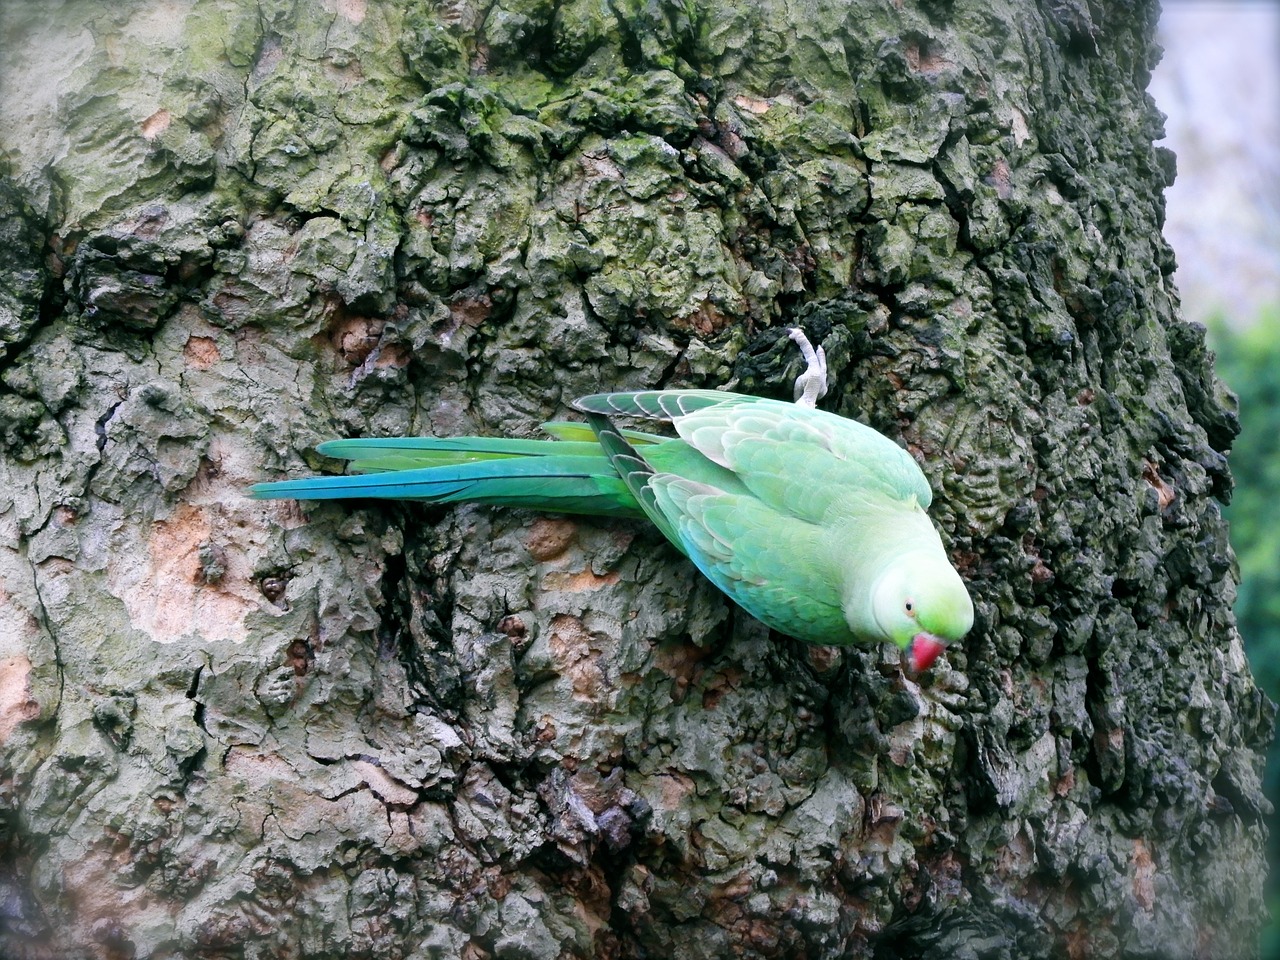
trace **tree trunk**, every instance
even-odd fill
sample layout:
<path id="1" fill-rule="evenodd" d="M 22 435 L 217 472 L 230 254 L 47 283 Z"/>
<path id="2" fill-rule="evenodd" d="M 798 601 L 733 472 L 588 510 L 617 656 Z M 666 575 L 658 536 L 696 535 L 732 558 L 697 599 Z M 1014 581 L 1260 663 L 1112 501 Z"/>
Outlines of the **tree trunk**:
<path id="1" fill-rule="evenodd" d="M 190 958 L 1246 957 L 1257 948 L 1265 812 L 1257 777 L 1272 710 L 1252 682 L 1230 610 L 1235 585 L 1220 504 L 1232 485 L 1223 455 L 1236 429 L 1197 328 L 1180 322 L 1160 223 L 1173 158 L 1153 145 L 1161 119 L 1147 95 L 1155 11 L 1149 2 L 735 2 L 236 0 L 117 4 L 3 5 L 0 334 L 0 772 L 6 804 L 0 954 L 13 957 Z M 927 675 L 911 681 L 886 650 L 805 648 L 737 612 L 655 533 L 637 523 L 576 520 L 476 507 L 250 502 L 247 483 L 335 468 L 311 448 L 333 436 L 536 432 L 575 396 L 608 389 L 692 385 L 787 397 L 799 363 L 782 330 L 797 323 L 826 344 L 835 388 L 823 405 L 881 428 L 916 454 L 937 493 L 933 513 L 977 603 L 976 629 Z"/>

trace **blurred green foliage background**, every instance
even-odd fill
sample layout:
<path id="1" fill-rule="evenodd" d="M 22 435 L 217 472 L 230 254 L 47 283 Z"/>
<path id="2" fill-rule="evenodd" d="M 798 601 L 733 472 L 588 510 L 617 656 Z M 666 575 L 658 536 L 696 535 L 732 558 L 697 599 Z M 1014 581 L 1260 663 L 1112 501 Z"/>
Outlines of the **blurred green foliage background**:
<path id="1" fill-rule="evenodd" d="M 1241 328 L 1219 321 L 1210 325 L 1209 341 L 1217 355 L 1217 373 L 1238 397 L 1241 432 L 1229 454 L 1235 485 L 1232 501 L 1223 511 L 1231 523 L 1231 539 L 1237 558 L 1241 580 L 1235 612 L 1256 681 L 1273 701 L 1280 701 L 1280 517 L 1275 509 L 1280 498 L 1280 304 L 1266 308 L 1254 322 Z M 1273 920 L 1262 936 L 1262 958 L 1280 958 L 1280 881 L 1276 869 L 1280 862 L 1280 820 L 1273 811 L 1270 821 L 1270 860 L 1272 867 L 1268 896 Z M 1280 746 L 1273 740 L 1265 775 L 1266 793 L 1275 809 L 1280 809 Z"/>

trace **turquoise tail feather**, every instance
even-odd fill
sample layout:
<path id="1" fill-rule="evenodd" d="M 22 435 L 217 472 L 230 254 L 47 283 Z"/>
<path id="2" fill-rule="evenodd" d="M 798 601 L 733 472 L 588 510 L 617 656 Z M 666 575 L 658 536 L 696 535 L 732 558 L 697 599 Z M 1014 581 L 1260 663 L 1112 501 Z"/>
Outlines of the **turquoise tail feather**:
<path id="1" fill-rule="evenodd" d="M 356 475 L 319 477 L 259 484 L 250 487 L 250 496 L 260 499 L 335 499 L 354 498 L 405 499 L 439 503 L 472 502 L 564 513 L 643 518 L 645 513 L 610 464 L 599 444 L 582 441 L 517 440 L 475 437 L 332 441 L 317 448 L 326 455 L 351 459 Z"/>
<path id="2" fill-rule="evenodd" d="M 597 443 L 497 438 L 460 437 L 456 438 L 410 438 L 348 439 L 329 441 L 319 445 L 316 451 L 326 456 L 350 461 L 350 470 L 365 473 L 454 465 L 499 460 L 545 459 L 549 457 L 601 457 L 603 452 Z"/>
<path id="3" fill-rule="evenodd" d="M 465 463 L 497 458 L 563 456 L 604 456 L 604 452 L 588 425 L 583 423 L 551 422 L 543 425 L 543 429 L 560 440 L 469 437 L 356 438 L 327 441 L 316 448 L 322 455 L 351 461 L 350 467 L 354 472 L 366 473 Z M 644 446 L 664 442 L 671 438 L 630 430 L 622 432 L 633 445 Z"/>

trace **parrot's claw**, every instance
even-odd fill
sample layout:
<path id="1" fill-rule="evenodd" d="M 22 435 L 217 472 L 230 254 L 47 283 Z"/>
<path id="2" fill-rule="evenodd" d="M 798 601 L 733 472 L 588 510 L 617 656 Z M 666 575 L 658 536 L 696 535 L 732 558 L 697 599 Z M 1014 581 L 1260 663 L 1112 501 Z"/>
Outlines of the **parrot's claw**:
<path id="1" fill-rule="evenodd" d="M 787 332 L 791 340 L 796 343 L 807 365 L 806 370 L 797 377 L 794 386 L 794 402 L 802 407 L 814 408 L 818 399 L 827 393 L 827 368 L 824 350 L 821 346 L 814 348 L 801 328 L 789 328 Z"/>

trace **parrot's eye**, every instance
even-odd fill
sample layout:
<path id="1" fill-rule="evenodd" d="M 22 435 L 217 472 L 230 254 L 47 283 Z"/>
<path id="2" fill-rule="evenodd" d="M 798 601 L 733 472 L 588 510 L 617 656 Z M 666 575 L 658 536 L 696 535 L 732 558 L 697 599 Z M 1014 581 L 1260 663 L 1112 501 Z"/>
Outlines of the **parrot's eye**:
<path id="1" fill-rule="evenodd" d="M 910 600 L 906 600 L 904 606 L 905 612 L 910 616 L 914 616 L 914 603 Z"/>

